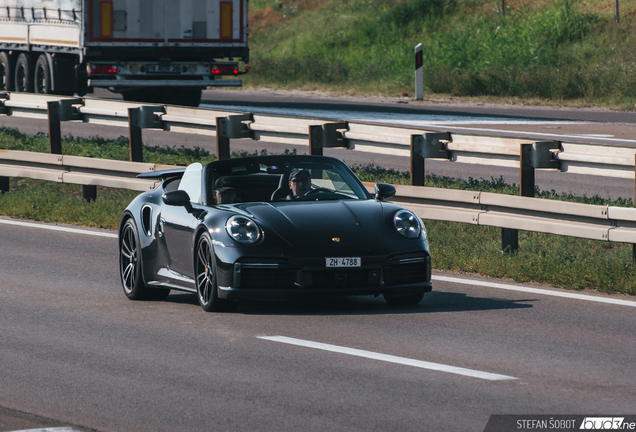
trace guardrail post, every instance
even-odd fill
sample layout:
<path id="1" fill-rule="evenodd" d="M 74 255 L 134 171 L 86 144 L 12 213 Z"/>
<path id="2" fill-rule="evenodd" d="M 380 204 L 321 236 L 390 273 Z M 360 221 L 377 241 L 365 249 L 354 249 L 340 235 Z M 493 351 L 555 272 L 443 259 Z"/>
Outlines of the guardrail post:
<path id="1" fill-rule="evenodd" d="M 50 154 L 62 154 L 61 133 L 61 121 L 81 120 L 82 116 L 73 105 L 83 105 L 83 99 L 64 99 L 60 100 L 47 102 L 48 125 L 49 131 L 49 138 Z"/>
<path id="2" fill-rule="evenodd" d="M 8 177 L 0 176 L 0 193 L 4 193 L 10 191 L 10 178 Z M 8 110 L 4 103 L 9 98 L 9 94 L 3 91 L 0 95 L 0 114 L 8 114 Z"/>
<path id="3" fill-rule="evenodd" d="M 520 161 L 519 182 L 520 196 L 529 197 L 534 197 L 535 179 L 535 169 L 532 163 L 532 156 L 533 144 L 520 144 Z M 517 251 L 519 247 L 518 234 L 518 230 L 516 229 L 502 228 L 502 252 L 511 254 Z"/>
<path id="4" fill-rule="evenodd" d="M 218 117 L 216 119 L 216 148 L 217 146 L 216 154 L 218 160 L 226 159 L 230 159 L 230 138 L 221 133 L 226 119 Z"/>
<path id="5" fill-rule="evenodd" d="M 532 161 L 533 151 L 533 144 L 520 144 L 520 175 L 519 179 L 520 191 L 520 196 L 527 197 L 534 197 L 535 185 L 535 168 Z"/>
<path id="6" fill-rule="evenodd" d="M 323 156 L 323 149 L 321 145 L 322 130 L 321 126 L 317 125 L 310 125 L 308 130 L 309 140 L 309 154 L 312 155 Z"/>
<path id="7" fill-rule="evenodd" d="M 141 127 L 137 125 L 136 118 L 138 115 L 138 108 L 129 108 L 128 111 L 129 135 L 129 139 L 130 161 L 135 162 L 143 162 L 143 153 L 142 132 Z"/>
<path id="8" fill-rule="evenodd" d="M 56 101 L 49 101 L 47 104 L 49 137 L 50 154 L 62 154 L 61 141 L 61 131 L 60 108 L 60 104 Z"/>
<path id="9" fill-rule="evenodd" d="M 83 185 L 83 199 L 90 202 L 90 201 L 94 201 L 96 200 L 97 192 L 97 186 L 93 185 Z"/>
<path id="10" fill-rule="evenodd" d="M 308 127 L 309 145 L 309 155 L 321 155 L 322 157 L 324 148 L 344 148 L 353 149 L 353 144 L 347 139 L 343 137 L 341 132 L 338 131 L 341 129 L 348 129 L 348 122 L 340 122 L 338 123 L 327 123 L 320 125 L 311 125 Z"/>
<path id="11" fill-rule="evenodd" d="M 216 126 L 217 158 L 220 160 L 225 159 L 229 159 L 231 155 L 230 150 L 230 139 L 234 138 L 243 139 L 252 138 L 253 135 L 247 124 L 243 123 L 245 121 L 253 122 L 253 114 L 249 113 L 229 116 L 227 117 L 216 117 Z"/>
<path id="12" fill-rule="evenodd" d="M 72 105 L 75 104 L 83 104 L 83 99 L 65 99 L 67 100 L 47 101 L 47 108 L 49 135 L 49 145 L 51 154 L 62 154 L 61 125 L 61 121 L 80 120 L 81 116 Z M 92 201 L 96 199 L 96 195 L 97 191 L 96 186 L 87 185 L 83 185 L 83 198 L 88 201 Z"/>
<path id="13" fill-rule="evenodd" d="M 452 142 L 451 133 L 446 132 L 442 133 L 426 133 L 423 135 L 411 135 L 410 171 L 410 185 L 425 186 L 425 160 L 428 158 L 433 158 L 450 159 L 450 152 L 444 146 L 443 141 Z"/>
<path id="14" fill-rule="evenodd" d="M 410 167 L 410 184 L 416 186 L 425 186 L 425 159 L 418 150 L 416 146 L 420 145 L 422 135 L 411 135 Z"/>
<path id="15" fill-rule="evenodd" d="M 4 102 L 9 99 L 9 93 L 5 92 L 0 92 L 0 114 L 4 114 L 5 115 L 9 114 L 9 109 L 5 106 Z"/>
<path id="16" fill-rule="evenodd" d="M 9 191 L 10 189 L 10 178 L 8 177 L 0 177 L 0 193 L 4 193 Z"/>
<path id="17" fill-rule="evenodd" d="M 535 197 L 535 169 L 540 168 L 546 168 L 559 169 L 559 161 L 554 159 L 552 151 L 560 149 L 560 143 L 555 141 L 544 141 L 531 144 L 520 144 L 520 165 L 519 182 L 520 196 L 527 197 Z M 502 251 L 508 253 L 512 253 L 518 250 L 518 230 L 514 229 L 502 228 Z"/>
<path id="18" fill-rule="evenodd" d="M 162 106 L 141 106 L 136 108 L 128 108 L 129 139 L 130 155 L 130 161 L 135 162 L 143 162 L 143 154 L 142 129 L 149 128 L 163 129 L 162 121 L 157 118 L 156 113 L 164 113 L 166 109 Z"/>

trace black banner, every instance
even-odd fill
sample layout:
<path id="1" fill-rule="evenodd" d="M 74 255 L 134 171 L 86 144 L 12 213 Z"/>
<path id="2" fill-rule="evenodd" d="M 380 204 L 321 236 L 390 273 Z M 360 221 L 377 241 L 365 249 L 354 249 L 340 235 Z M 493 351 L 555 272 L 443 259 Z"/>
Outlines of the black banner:
<path id="1" fill-rule="evenodd" d="M 493 432 L 534 431 L 538 432 L 551 431 L 572 431 L 589 430 L 594 431 L 615 430 L 636 431 L 636 415 L 492 415 L 489 420 L 483 432 Z"/>

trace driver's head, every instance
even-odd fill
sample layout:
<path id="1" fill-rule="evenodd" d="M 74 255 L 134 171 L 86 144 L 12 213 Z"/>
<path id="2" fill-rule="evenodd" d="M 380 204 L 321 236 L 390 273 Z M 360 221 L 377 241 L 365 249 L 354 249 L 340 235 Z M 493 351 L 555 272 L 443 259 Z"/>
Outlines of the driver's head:
<path id="1" fill-rule="evenodd" d="M 295 168 L 291 171 L 289 179 L 289 187 L 291 190 L 294 197 L 299 197 L 305 195 L 310 189 L 311 181 L 311 177 L 309 171 L 305 170 L 299 170 Z"/>
<path id="2" fill-rule="evenodd" d="M 235 198 L 234 189 L 230 187 L 222 187 L 214 191 L 215 203 L 218 204 L 222 204 L 233 203 Z"/>

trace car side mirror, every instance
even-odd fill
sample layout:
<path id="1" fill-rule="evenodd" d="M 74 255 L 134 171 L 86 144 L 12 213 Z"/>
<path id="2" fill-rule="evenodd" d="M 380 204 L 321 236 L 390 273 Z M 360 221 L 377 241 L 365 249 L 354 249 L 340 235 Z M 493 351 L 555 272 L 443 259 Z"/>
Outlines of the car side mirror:
<path id="1" fill-rule="evenodd" d="M 162 195 L 162 199 L 165 204 L 171 206 L 180 206 L 185 207 L 187 211 L 191 211 L 192 207 L 190 203 L 190 198 L 187 192 L 182 190 L 176 190 L 174 191 L 169 191 Z"/>
<path id="2" fill-rule="evenodd" d="M 381 201 L 390 198 L 396 194 L 396 190 L 394 186 L 390 184 L 382 183 L 375 183 L 375 199 Z"/>

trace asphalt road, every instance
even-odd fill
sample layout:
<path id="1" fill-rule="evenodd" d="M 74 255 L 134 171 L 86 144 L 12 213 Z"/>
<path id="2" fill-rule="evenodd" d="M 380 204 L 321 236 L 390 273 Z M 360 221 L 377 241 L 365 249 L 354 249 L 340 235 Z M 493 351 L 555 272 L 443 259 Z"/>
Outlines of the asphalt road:
<path id="1" fill-rule="evenodd" d="M 202 105 L 236 106 L 255 106 L 265 109 L 336 110 L 373 115 L 388 113 L 397 118 L 419 116 L 452 116 L 456 118 L 466 118 L 466 123 L 454 122 L 454 126 L 558 134 L 600 135 L 624 139 L 634 139 L 636 135 L 636 113 L 586 109 L 559 109 L 547 107 L 509 106 L 489 104 L 471 104 L 449 101 L 435 101 L 415 102 L 397 98 L 352 98 L 344 97 L 332 98 L 319 94 L 274 91 L 238 90 L 206 90 L 203 96 Z M 549 170 L 536 170 L 536 184 L 542 190 L 554 190 L 558 193 L 593 196 L 598 195 L 605 198 L 635 198 L 634 181 L 626 179 L 615 179 L 556 172 Z M 467 179 L 487 179 L 503 177 L 507 183 L 519 183 L 519 174 L 517 169 L 455 163 L 429 159 L 426 163 L 427 174 Z M 216 142 L 214 137 L 176 133 L 147 129 L 143 133 L 144 144 L 154 146 L 199 147 L 212 153 L 216 152 Z M 373 154 L 340 149 L 325 149 L 325 155 L 337 157 L 352 165 L 374 164 L 379 166 L 405 171 L 409 170 L 409 158 Z M 61 133 L 84 137 L 97 136 L 113 139 L 129 133 L 126 128 L 69 122 L 64 122 Z M 247 140 L 232 140 L 232 151 L 259 151 L 265 149 L 270 153 L 281 153 L 294 147 L 299 154 L 308 153 L 306 147 Z M 26 119 L 0 115 L 0 127 L 15 128 L 27 133 L 49 133 L 46 120 Z M 511 121 L 494 124 L 474 124 L 479 117 L 489 118 L 493 116 Z M 117 94 L 102 90 L 95 93 L 92 97 L 117 98 Z M 533 122 L 528 124 L 518 124 L 519 120 Z"/>
<path id="2" fill-rule="evenodd" d="M 0 223 L 0 431 L 37 426 L 72 426 L 74 430 L 119 431 L 299 430 L 370 431 L 483 431 L 490 414 L 632 414 L 636 412 L 636 351 L 634 306 L 591 301 L 626 298 L 593 293 L 582 300 L 482 286 L 491 279 L 470 277 L 469 285 L 440 280 L 437 272 L 433 290 L 417 308 L 389 309 L 381 298 L 366 297 L 313 301 L 243 303 L 235 313 L 204 313 L 193 295 L 173 292 L 165 302 L 130 302 L 123 294 L 118 278 L 117 241 L 112 232 L 89 230 L 112 235 L 103 237 Z M 361 350 L 376 354 L 361 356 L 259 338 L 266 336 L 288 338 Z M 410 365 L 371 357 L 378 353 L 411 360 Z M 480 372 L 502 376 L 494 380 L 472 375 Z M 437 371 L 412 360 L 437 364 Z M 541 287 L 556 295 L 565 291 Z M 522 287 L 508 281 L 494 281 Z"/>

